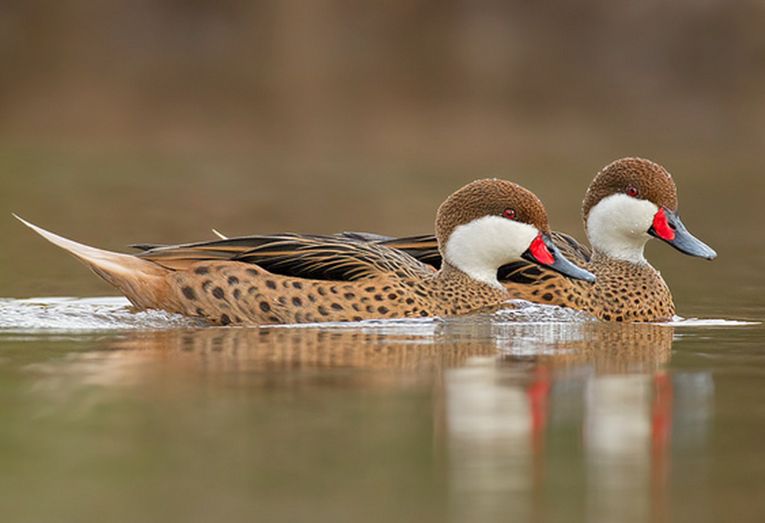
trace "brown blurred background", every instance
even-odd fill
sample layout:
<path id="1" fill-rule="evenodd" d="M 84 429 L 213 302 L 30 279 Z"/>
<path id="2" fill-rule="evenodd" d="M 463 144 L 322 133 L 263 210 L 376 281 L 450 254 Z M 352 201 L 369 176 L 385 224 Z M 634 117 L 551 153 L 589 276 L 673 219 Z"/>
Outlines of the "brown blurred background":
<path id="1" fill-rule="evenodd" d="M 374 2 L 339 0 L 226 1 L 70 0 L 58 2 L 7 0 L 0 5 L 0 235 L 0 296 L 113 293 L 70 260 L 42 243 L 9 217 L 11 211 L 76 239 L 115 250 L 135 241 L 179 242 L 211 237 L 210 226 L 232 235 L 280 231 L 331 232 L 348 228 L 394 234 L 430 232 L 436 206 L 456 187 L 478 177 L 495 176 L 513 179 L 535 191 L 547 204 L 554 225 L 583 238 L 577 210 L 587 184 L 600 167 L 623 155 L 643 155 L 666 165 L 679 183 L 682 213 L 690 229 L 727 255 L 708 265 L 657 246 L 649 253 L 681 293 L 704 278 L 722 284 L 759 270 L 764 248 L 758 213 L 765 125 L 765 1 L 708 0 L 621 2 L 594 0 L 571 2 L 393 0 Z M 752 256 L 740 261 L 742 247 Z"/>

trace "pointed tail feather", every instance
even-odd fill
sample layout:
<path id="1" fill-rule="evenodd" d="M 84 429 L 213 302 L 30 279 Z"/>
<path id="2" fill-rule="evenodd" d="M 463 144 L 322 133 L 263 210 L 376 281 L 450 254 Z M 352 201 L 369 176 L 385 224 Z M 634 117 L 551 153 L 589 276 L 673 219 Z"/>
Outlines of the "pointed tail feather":
<path id="1" fill-rule="evenodd" d="M 118 289 L 135 305 L 142 308 L 168 308 L 164 305 L 168 300 L 170 294 L 166 277 L 171 271 L 149 261 L 130 255 L 112 252 L 88 246 L 62 237 L 35 225 L 14 214 L 15 218 L 50 242 L 68 252 L 77 258 L 103 279 Z"/>

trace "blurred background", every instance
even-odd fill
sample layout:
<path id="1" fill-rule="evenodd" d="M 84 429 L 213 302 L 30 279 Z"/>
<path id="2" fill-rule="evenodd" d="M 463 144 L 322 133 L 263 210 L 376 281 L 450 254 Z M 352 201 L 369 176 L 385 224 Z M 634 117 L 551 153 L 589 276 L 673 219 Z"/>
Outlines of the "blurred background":
<path id="1" fill-rule="evenodd" d="M 761 160 L 765 134 L 765 2 L 710 0 L 619 2 L 596 0 L 550 3 L 480 0 L 354 2 L 347 0 L 218 1 L 70 0 L 59 2 L 7 0 L 0 5 L 0 231 L 0 296 L 114 294 L 107 286 L 24 229 L 9 216 L 11 211 L 72 238 L 106 248 L 123 249 L 131 242 L 181 242 L 211 238 L 211 226 L 229 235 L 283 231 L 314 232 L 366 230 L 390 234 L 431 233 L 435 208 L 452 190 L 478 177 L 496 176 L 518 181 L 537 193 L 546 203 L 553 225 L 583 238 L 578 206 L 592 177 L 606 163 L 628 154 L 648 157 L 668 167 L 679 184 L 682 213 L 689 229 L 721 252 L 714 265 L 683 257 L 665 246 L 652 245 L 649 254 L 679 295 L 704 301 L 697 284 L 730 285 L 758 272 L 765 249 L 757 211 L 763 187 Z"/>
<path id="2" fill-rule="evenodd" d="M 2 0 L 0 9 L 0 297 L 113 295 L 117 292 L 11 218 L 11 211 L 60 234 L 103 248 L 125 251 L 134 242 L 183 242 L 213 238 L 211 227 L 228 234 L 364 230 L 394 235 L 432 232 L 436 207 L 454 190 L 477 177 L 514 179 L 538 194 L 546 204 L 554 227 L 584 239 L 579 209 L 587 185 L 602 167 L 621 156 L 645 156 L 666 166 L 679 184 L 680 212 L 689 230 L 719 251 L 714 263 L 689 258 L 654 240 L 647 254 L 670 284 L 681 316 L 763 320 L 765 245 L 761 218 L 765 140 L 765 0 L 612 1 L 426 0 L 217 0 Z M 0 499 L 3 521 L 163 521 L 302 521 L 686 521 L 763 521 L 763 434 L 765 430 L 763 326 L 687 322 L 681 326 L 453 321 L 395 329 L 160 329 L 112 300 L 38 300 L 22 303 L 0 299 L 0 345 Z M 37 314 L 67 330 L 18 329 Z M 123 330 L 104 331 L 115 317 L 129 322 Z"/>

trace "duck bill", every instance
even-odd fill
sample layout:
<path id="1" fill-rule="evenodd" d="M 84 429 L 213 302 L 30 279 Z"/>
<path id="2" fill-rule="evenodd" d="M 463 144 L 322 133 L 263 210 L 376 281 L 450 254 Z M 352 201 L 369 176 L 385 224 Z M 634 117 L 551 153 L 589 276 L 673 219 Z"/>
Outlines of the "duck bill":
<path id="1" fill-rule="evenodd" d="M 565 276 L 575 279 L 583 280 L 589 282 L 594 282 L 596 278 L 593 274 L 577 266 L 564 257 L 548 235 L 540 233 L 532 242 L 530 246 L 521 258 L 554 270 Z"/>
<path id="2" fill-rule="evenodd" d="M 647 233 L 667 243 L 679 251 L 692 256 L 704 258 L 708 260 L 712 260 L 717 256 L 716 252 L 707 245 L 692 235 L 686 228 L 677 214 L 663 207 L 655 214 L 652 226 Z"/>

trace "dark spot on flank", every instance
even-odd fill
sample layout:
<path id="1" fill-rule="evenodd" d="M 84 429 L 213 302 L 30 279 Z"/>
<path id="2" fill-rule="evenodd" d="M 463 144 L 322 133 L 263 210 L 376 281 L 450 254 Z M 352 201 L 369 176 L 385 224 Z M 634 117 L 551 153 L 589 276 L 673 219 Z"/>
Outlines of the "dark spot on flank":
<path id="1" fill-rule="evenodd" d="M 387 314 L 389 311 L 389 309 L 388 308 L 384 306 L 381 306 L 377 309 L 379 313 L 383 314 Z"/>
<path id="2" fill-rule="evenodd" d="M 375 293 L 374 298 L 377 301 L 381 301 L 383 300 L 383 296 L 380 294 L 376 294 Z"/>
<path id="3" fill-rule="evenodd" d="M 330 289 L 331 293 L 336 294 L 337 294 L 338 290 L 337 291 L 337 287 L 333 286 Z"/>
<path id="4" fill-rule="evenodd" d="M 208 291 L 209 287 L 212 285 L 212 281 L 210 280 L 205 280 L 202 285 L 202 289 L 205 291 Z"/>
<path id="5" fill-rule="evenodd" d="M 260 302 L 259 306 L 262 311 L 264 312 L 268 312 L 271 310 L 271 306 L 266 302 Z"/>
<path id="6" fill-rule="evenodd" d="M 271 289 L 276 289 L 277 285 L 276 284 L 273 280 L 267 280 L 266 282 L 266 286 Z"/>
<path id="7" fill-rule="evenodd" d="M 228 325 L 231 323 L 231 319 L 230 318 L 227 314 L 223 314 L 220 319 L 221 324 L 224 325 Z"/>
<path id="8" fill-rule="evenodd" d="M 293 288 L 298 289 L 302 289 L 303 287 L 302 283 L 297 281 L 293 281 L 292 284 Z"/>
<path id="9" fill-rule="evenodd" d="M 542 299 L 546 301 L 550 301 L 553 299 L 553 295 L 550 293 L 545 293 L 542 297 Z"/>
<path id="10" fill-rule="evenodd" d="M 282 284 L 285 289 L 290 287 L 290 282 L 288 281 L 283 281 L 283 283 Z"/>
<path id="11" fill-rule="evenodd" d="M 351 292 L 347 292 L 344 294 L 344 298 L 348 300 L 354 299 L 355 298 L 355 294 Z"/>
<path id="12" fill-rule="evenodd" d="M 325 288 L 322 287 L 318 287 L 317 290 L 318 294 L 322 296 L 324 296 L 326 295 L 326 291 Z"/>
<path id="13" fill-rule="evenodd" d="M 605 321 L 609 321 L 611 320 L 611 316 L 608 314 L 603 314 L 603 318 Z"/>
<path id="14" fill-rule="evenodd" d="M 369 305 L 367 306 L 366 307 L 366 311 L 371 313 L 372 312 L 375 310 L 373 306 Z"/>
<path id="15" fill-rule="evenodd" d="M 250 269 L 246 269 L 246 272 L 254 276 L 258 276 L 260 275 L 258 271 L 255 269 L 248 268 Z"/>
<path id="16" fill-rule="evenodd" d="M 429 316 L 428 315 L 427 311 L 423 310 L 422 311 L 421 310 L 419 314 L 422 318 L 423 317 Z"/>
<path id="17" fill-rule="evenodd" d="M 272 315 L 268 317 L 268 319 L 269 321 L 275 323 L 280 323 L 280 320 L 277 316 L 273 315 Z"/>
<path id="18" fill-rule="evenodd" d="M 257 293 L 257 288 L 254 286 L 250 286 L 248 289 L 248 294 L 252 295 L 253 294 Z"/>
<path id="19" fill-rule="evenodd" d="M 332 309 L 337 310 L 343 310 L 343 306 L 338 303 L 332 303 L 331 306 Z"/>
<path id="20" fill-rule="evenodd" d="M 413 304 L 415 300 L 412 298 L 410 297 L 406 299 L 406 304 L 410 304 L 409 305 Z"/>
<path id="21" fill-rule="evenodd" d="M 323 306 L 319 306 L 318 308 L 318 312 L 323 316 L 325 316 L 329 315 L 329 313 L 327 309 Z"/>
<path id="22" fill-rule="evenodd" d="M 241 292 L 238 288 L 234 290 L 233 293 L 234 298 L 238 300 L 241 296 Z"/>
<path id="23" fill-rule="evenodd" d="M 622 322 L 624 320 L 623 316 L 620 315 L 615 318 L 615 321 L 620 322 Z"/>
<path id="24" fill-rule="evenodd" d="M 382 288 L 383 292 L 389 292 L 391 289 L 391 287 L 389 286 L 385 286 Z"/>
<path id="25" fill-rule="evenodd" d="M 360 311 L 360 307 L 357 303 L 353 303 L 352 306 L 353 310 L 358 311 Z"/>
<path id="26" fill-rule="evenodd" d="M 196 308 L 196 314 L 199 316 L 205 316 L 204 311 L 204 310 L 200 308 Z"/>
<path id="27" fill-rule="evenodd" d="M 195 273 L 201 275 L 208 274 L 209 272 L 209 268 L 205 266 L 198 266 L 200 267 L 196 267 L 194 270 Z"/>
<path id="28" fill-rule="evenodd" d="M 296 306 L 302 306 L 302 302 L 301 298 L 297 297 L 293 297 L 292 300 L 292 304 Z"/>
<path id="29" fill-rule="evenodd" d="M 364 319 L 360 316 L 353 316 L 353 321 L 361 321 Z"/>
<path id="30" fill-rule="evenodd" d="M 396 300 L 398 297 L 398 295 L 394 293 L 390 293 L 389 295 L 388 293 L 388 299 L 392 300 Z"/>
<path id="31" fill-rule="evenodd" d="M 284 305 L 286 304 L 287 300 L 288 299 L 284 296 L 279 296 L 278 301 L 279 304 Z"/>
<path id="32" fill-rule="evenodd" d="M 309 293 L 307 297 L 310 302 L 315 302 L 316 300 L 316 299 L 315 295 Z"/>
<path id="33" fill-rule="evenodd" d="M 183 294 L 187 299 L 191 300 L 195 300 L 197 297 L 195 292 L 194 289 L 189 286 L 185 286 L 182 290 Z"/>
<path id="34" fill-rule="evenodd" d="M 223 289 L 220 287 L 215 287 L 212 293 L 215 298 L 219 299 L 223 299 L 225 294 L 224 293 Z"/>
<path id="35" fill-rule="evenodd" d="M 232 286 L 239 283 L 239 278 L 235 276 L 229 276 L 227 280 L 228 284 Z"/>
<path id="36" fill-rule="evenodd" d="M 364 289 L 367 292 L 373 292 L 377 289 L 373 286 L 369 286 Z"/>

